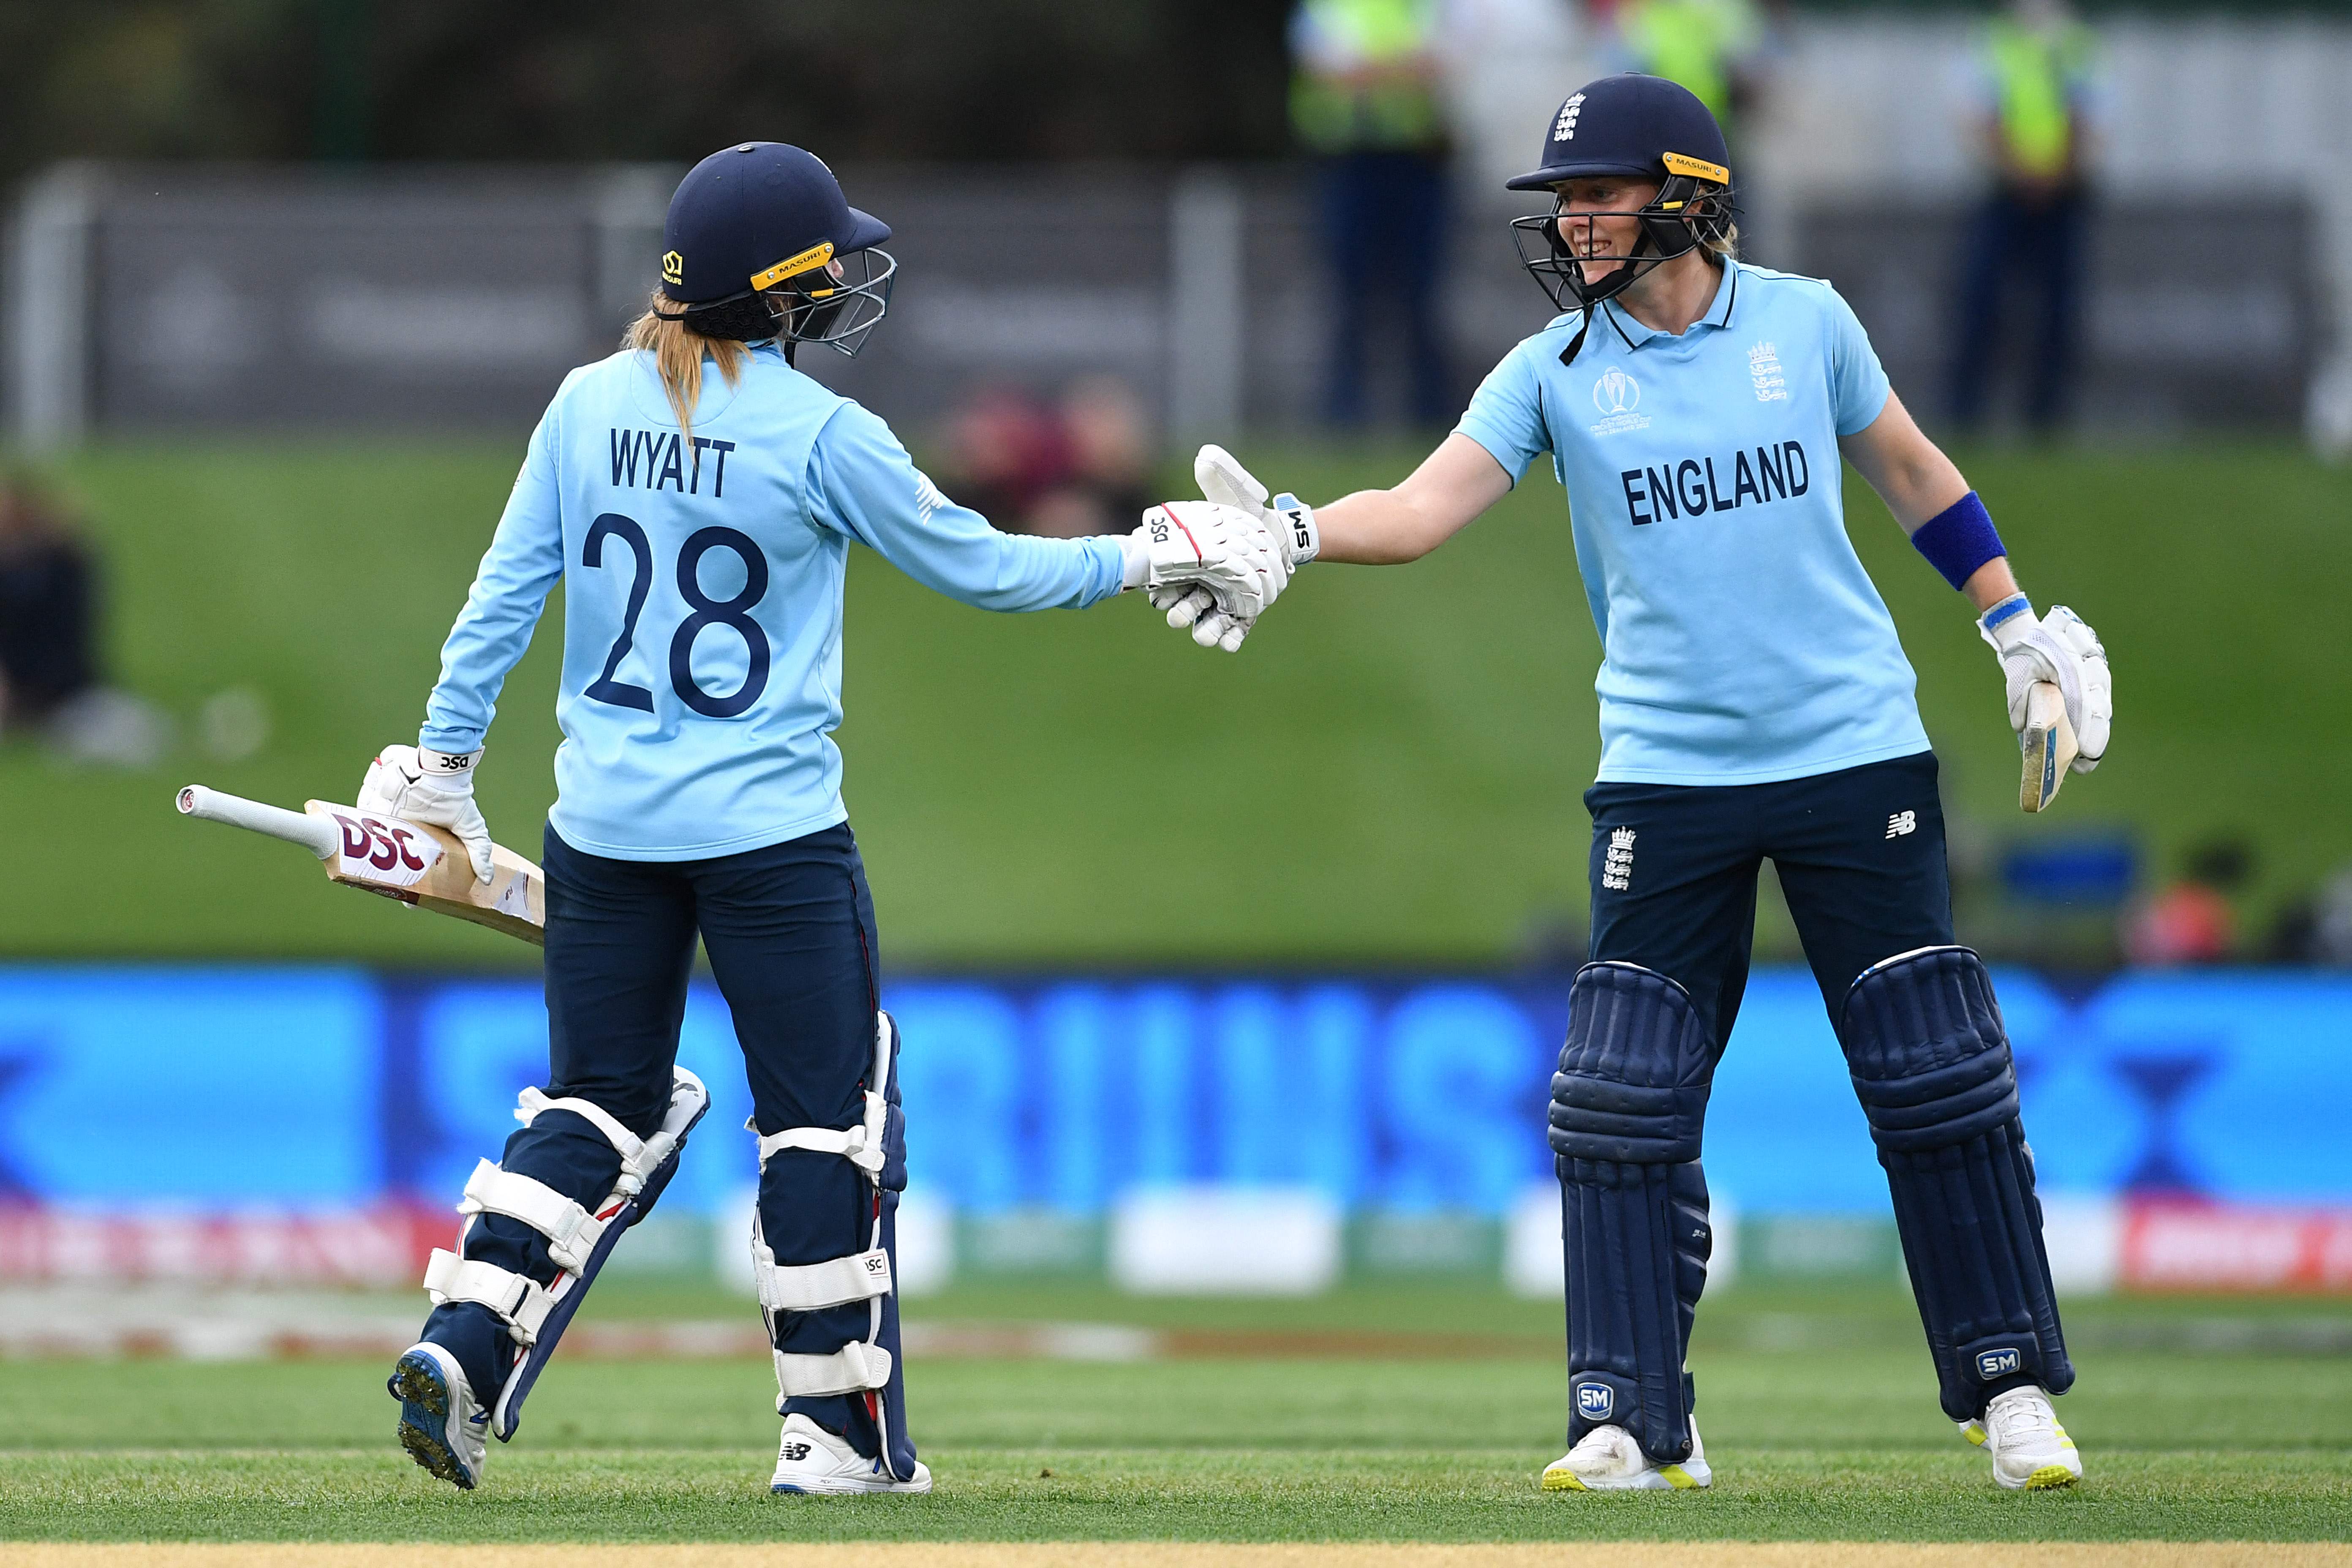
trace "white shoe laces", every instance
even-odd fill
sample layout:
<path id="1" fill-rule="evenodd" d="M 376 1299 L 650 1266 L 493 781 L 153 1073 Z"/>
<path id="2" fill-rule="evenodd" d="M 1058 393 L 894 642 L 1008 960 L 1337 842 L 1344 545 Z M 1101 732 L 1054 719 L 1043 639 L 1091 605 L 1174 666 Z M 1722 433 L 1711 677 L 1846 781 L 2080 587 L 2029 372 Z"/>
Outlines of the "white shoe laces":
<path id="1" fill-rule="evenodd" d="M 2037 1390 L 2021 1390 L 1995 1400 L 1987 1412 L 1987 1427 L 1997 1447 L 2054 1447 L 2058 1441 L 2058 1424 L 2049 1400 Z"/>

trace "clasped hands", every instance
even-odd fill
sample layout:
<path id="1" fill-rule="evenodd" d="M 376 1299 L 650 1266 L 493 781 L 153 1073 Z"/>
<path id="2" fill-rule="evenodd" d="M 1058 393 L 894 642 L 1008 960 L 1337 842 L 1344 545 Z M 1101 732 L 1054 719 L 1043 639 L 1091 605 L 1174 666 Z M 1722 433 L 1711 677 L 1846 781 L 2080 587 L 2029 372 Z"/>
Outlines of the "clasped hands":
<path id="1" fill-rule="evenodd" d="M 1314 559 L 1320 543 L 1312 510 L 1289 495 L 1269 498 L 1267 489 L 1219 446 L 1202 447 L 1193 469 L 1203 500 L 1167 502 L 1150 509 L 1127 542 L 1128 585 L 1140 587 L 1174 628 L 1190 628 L 1197 645 L 1236 652 L 1261 614 L 1280 595 L 1297 568 Z"/>

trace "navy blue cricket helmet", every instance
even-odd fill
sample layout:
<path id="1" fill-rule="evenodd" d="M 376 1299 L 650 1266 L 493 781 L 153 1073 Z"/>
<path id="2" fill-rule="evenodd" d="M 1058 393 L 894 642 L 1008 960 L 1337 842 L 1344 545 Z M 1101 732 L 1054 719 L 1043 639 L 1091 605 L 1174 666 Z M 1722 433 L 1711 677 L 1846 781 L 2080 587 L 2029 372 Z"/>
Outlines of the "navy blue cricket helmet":
<path id="1" fill-rule="evenodd" d="M 1722 131 L 1706 106 L 1685 87 L 1664 78 L 1625 72 L 1591 81 L 1569 97 L 1548 123 L 1539 166 L 1506 183 L 1513 190 L 1554 188 L 1570 180 L 1609 174 L 1654 179 L 1661 185 L 1657 195 L 1640 208 L 1641 237 L 1630 255 L 1591 257 L 1622 264 L 1589 284 L 1561 230 L 1562 201 L 1556 200 L 1553 211 L 1514 220 L 1513 228 L 1523 263 L 1559 310 L 1588 309 L 1622 290 L 1653 267 L 1730 233 L 1733 216 L 1727 148 Z"/>
<path id="2" fill-rule="evenodd" d="M 886 311 L 897 262 L 877 247 L 892 234 L 888 225 L 848 204 L 835 175 L 815 154 L 785 143 L 751 141 L 711 154 L 690 170 L 673 195 L 665 223 L 660 293 L 684 309 L 664 319 L 683 321 L 704 336 L 752 341 L 819 342 L 853 355 Z"/>

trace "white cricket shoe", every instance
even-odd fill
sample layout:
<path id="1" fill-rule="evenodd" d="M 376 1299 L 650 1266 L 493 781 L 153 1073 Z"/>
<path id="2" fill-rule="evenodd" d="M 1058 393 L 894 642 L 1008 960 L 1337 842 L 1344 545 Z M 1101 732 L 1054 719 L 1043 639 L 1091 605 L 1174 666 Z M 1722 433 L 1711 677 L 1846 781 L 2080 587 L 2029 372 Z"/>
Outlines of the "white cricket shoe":
<path id="1" fill-rule="evenodd" d="M 436 1343 L 418 1342 L 400 1357 L 386 1387 L 403 1404 L 396 1436 L 418 1465 L 463 1489 L 474 1489 L 480 1480 L 486 1458 L 488 1412 L 475 1397 L 456 1357 Z"/>
<path id="2" fill-rule="evenodd" d="M 2005 1489 L 2048 1489 L 2073 1486 L 2082 1479 L 2082 1463 L 2075 1446 L 2055 1417 L 2048 1393 L 2037 1384 L 2005 1391 L 1991 1401 L 1982 1420 L 1958 1424 L 1962 1436 L 1991 1455 L 1995 1480 Z"/>
<path id="3" fill-rule="evenodd" d="M 862 1458 L 844 1438 L 834 1436 L 803 1415 L 793 1414 L 785 1418 L 771 1493 L 799 1494 L 929 1493 L 932 1479 L 927 1466 L 918 1460 L 910 1479 L 895 1479 L 883 1470 L 880 1459 Z"/>
<path id="4" fill-rule="evenodd" d="M 1650 1459 L 1629 1432 L 1614 1424 L 1593 1427 L 1570 1452 L 1546 1468 L 1539 1481 L 1543 1490 L 1691 1489 L 1709 1488 L 1712 1477 L 1695 1421 L 1691 1423 L 1692 1454 L 1682 1462 L 1660 1464 Z"/>

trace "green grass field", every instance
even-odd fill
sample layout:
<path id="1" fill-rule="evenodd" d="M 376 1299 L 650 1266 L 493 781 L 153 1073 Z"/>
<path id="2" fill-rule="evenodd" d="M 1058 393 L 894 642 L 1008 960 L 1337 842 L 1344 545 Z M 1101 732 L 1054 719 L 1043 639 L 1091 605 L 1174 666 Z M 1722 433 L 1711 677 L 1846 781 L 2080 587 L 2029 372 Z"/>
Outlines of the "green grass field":
<path id="1" fill-rule="evenodd" d="M 1533 918 L 1583 909 L 1584 788 L 1597 752 L 1591 680 L 1597 658 L 1557 487 L 1541 472 L 1459 542 L 1409 569 L 1316 568 L 1235 658 L 1197 651 L 1130 601 L 1080 615 L 994 617 L 938 599 L 862 552 L 850 577 L 846 675 L 847 796 L 872 871 L 887 943 L 899 963 L 1488 963 L 1508 956 Z M 0 742 L 0 953 L 21 956 L 285 954 L 409 964 L 517 965 L 528 952 L 480 931 L 328 889 L 299 857 L 173 817 L 169 792 L 189 779 L 276 800 L 350 796 L 373 747 L 413 736 L 445 633 L 510 480 L 515 451 L 478 446 L 100 446 L 64 466 L 114 564 L 110 633 L 117 677 L 185 721 L 214 691 L 254 688 L 276 716 L 276 739 L 253 760 L 225 765 L 186 745 L 162 767 L 126 773 L 64 770 L 31 742 Z M 2118 736 L 2106 769 L 2073 785 L 2042 831 L 2126 823 L 2144 832 L 2159 862 L 2213 829 L 2243 830 L 2263 852 L 2256 908 L 2352 858 L 2352 818 L 2339 809 L 2352 685 L 2332 590 L 2352 574 L 2352 488 L 2287 447 L 1963 455 L 2039 597 L 2071 601 L 2101 628 L 2118 670 Z M 1995 668 L 1962 608 L 1857 483 L 1850 509 L 1859 546 L 1905 630 L 1955 814 L 1989 833 L 2023 832 Z M 528 850 L 551 793 L 553 633 L 511 679 L 482 777 L 493 829 Z M 1414 449 L 1245 449 L 1258 470 L 1318 499 L 1401 476 Z M 1201 899 L 1191 879 L 1140 868 L 1175 855 L 1249 897 Z"/>
<path id="2" fill-rule="evenodd" d="M 2081 1303 L 2070 1313 L 2081 1380 L 2060 1410 L 2086 1454 L 2088 1480 L 2070 1494 L 2004 1494 L 1940 1415 L 1906 1299 L 1872 1287 L 1825 1296 L 1742 1287 L 1705 1309 L 1692 1355 L 1716 1488 L 1706 1495 L 1542 1495 L 1534 1477 L 1559 1452 L 1565 1383 L 1553 1348 L 1558 1310 L 1464 1288 L 1359 1287 L 1312 1302 L 1135 1301 L 1077 1286 L 967 1289 L 910 1307 L 910 1320 L 936 1322 L 1032 1318 L 1187 1325 L 1201 1355 L 1123 1364 L 938 1360 L 910 1364 L 911 1419 L 939 1486 L 929 1499 L 775 1500 L 763 1493 L 776 1432 L 769 1370 L 759 1360 L 560 1364 L 535 1394 L 519 1442 L 494 1453 L 484 1489 L 464 1496 L 428 1478 L 389 1443 L 393 1412 L 375 1363 L 12 1363 L 0 1378 L 7 1463 L 0 1468 L 0 1540 L 1411 1540 L 1698 1539 L 1902 1541 L 2352 1539 L 2352 1357 L 2194 1349 L 2218 1337 L 2257 1347 L 2341 1306 L 2212 1301 Z M 590 1315 L 748 1312 L 729 1298 L 612 1283 L 591 1303 Z M 1388 1353 L 1322 1356 L 1371 1335 Z M 1217 1333 L 1244 1336 L 1250 1353 L 1214 1353 Z"/>

